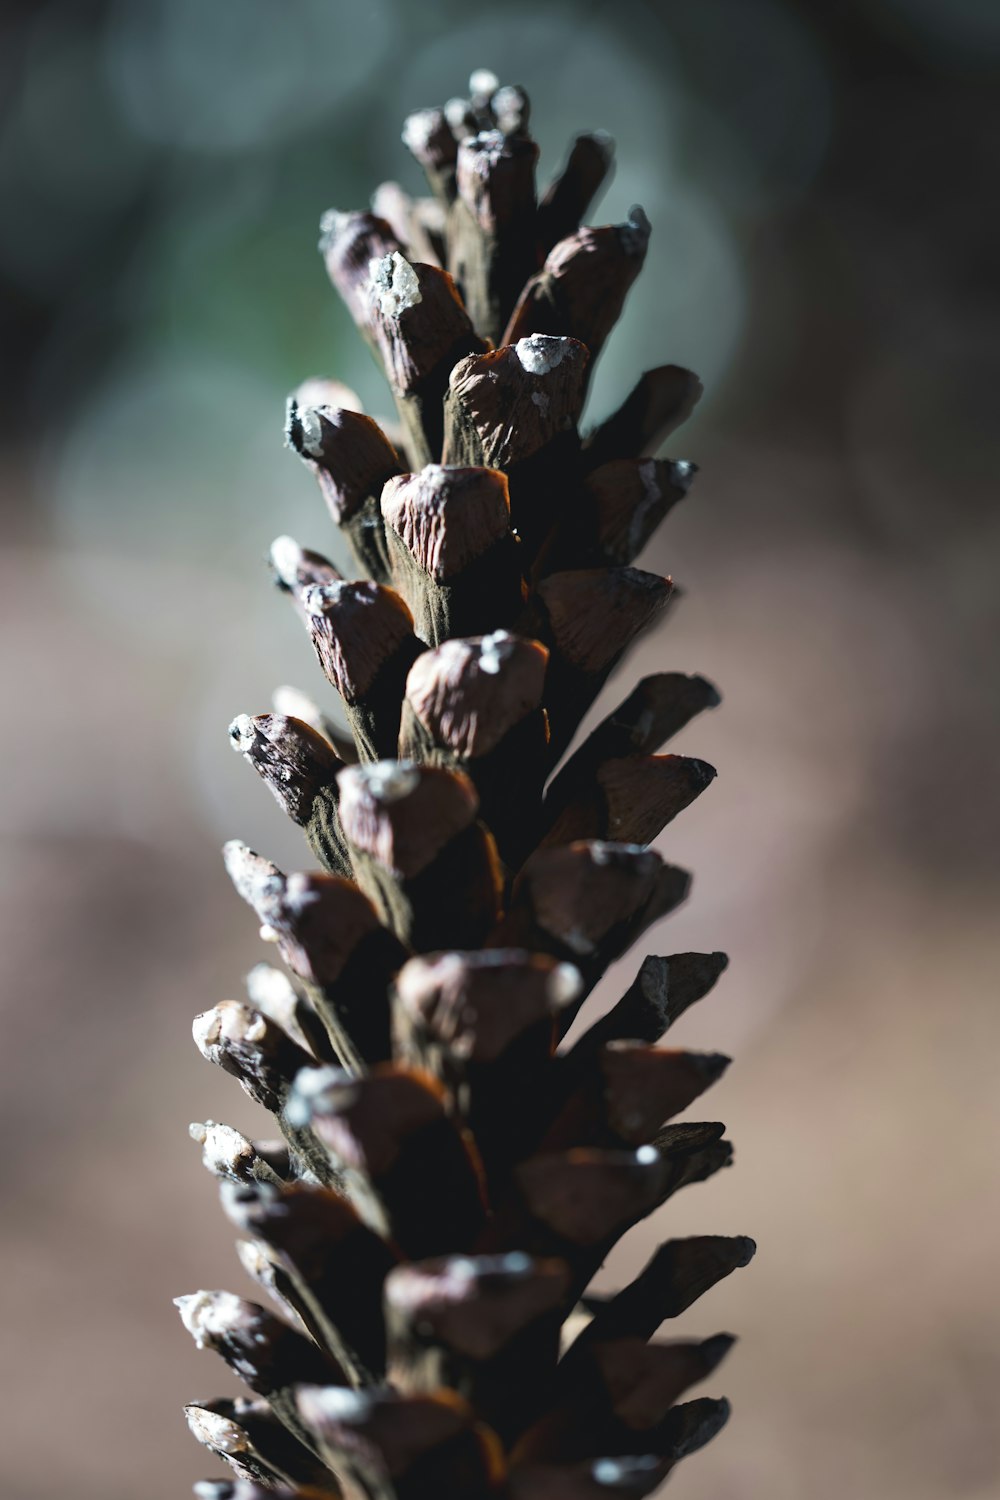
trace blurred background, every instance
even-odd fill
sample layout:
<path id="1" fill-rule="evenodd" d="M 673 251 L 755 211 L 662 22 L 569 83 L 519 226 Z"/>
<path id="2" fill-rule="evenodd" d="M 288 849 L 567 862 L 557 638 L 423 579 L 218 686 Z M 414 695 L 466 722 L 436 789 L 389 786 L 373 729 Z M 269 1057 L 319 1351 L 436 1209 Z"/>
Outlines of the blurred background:
<path id="1" fill-rule="evenodd" d="M 529 87 L 545 173 L 556 170 L 573 132 L 600 125 L 618 139 L 618 169 L 597 221 L 642 202 L 655 226 L 650 258 L 594 385 L 592 414 L 608 411 L 643 367 L 672 360 L 698 370 L 709 393 L 668 451 L 703 466 L 695 488 L 643 560 L 685 584 L 687 599 L 629 670 L 697 669 L 721 684 L 726 701 L 677 742 L 719 766 L 719 781 L 661 842 L 697 875 L 691 902 L 609 979 L 602 1001 L 620 994 L 644 952 L 726 947 L 731 971 L 671 1035 L 737 1058 L 711 1102 L 737 1140 L 737 1170 L 682 1195 L 627 1240 L 603 1277 L 618 1282 L 668 1233 L 753 1233 L 759 1258 L 684 1316 L 681 1333 L 738 1332 L 742 1341 L 708 1390 L 735 1399 L 730 1429 L 670 1482 L 686 1500 L 995 1500 L 1000 1494 L 997 908 L 997 558 L 998 214 L 1000 11 L 990 0 L 623 0 L 490 6 L 453 0 L 117 0 L 7 1 L 0 24 L 0 278 L 4 289 L 0 473 L 5 768 L 2 780 L 4 1225 L 0 1269 L 7 1391 L 0 1478 L 10 1500 L 168 1500 L 214 1466 L 186 1435 L 180 1403 L 235 1389 L 221 1363 L 190 1344 L 169 1298 L 201 1286 L 247 1291 L 187 1120 L 258 1126 L 249 1101 L 190 1044 L 190 1015 L 232 994 L 263 951 L 220 866 L 219 844 L 236 834 L 291 868 L 304 860 L 295 832 L 226 741 L 231 716 L 264 709 L 276 683 L 322 687 L 294 615 L 270 588 L 263 556 L 279 531 L 326 551 L 337 546 L 311 479 L 281 444 L 284 393 L 308 374 L 337 375 L 383 413 L 388 396 L 327 283 L 314 243 L 321 209 L 360 206 L 383 177 L 419 187 L 398 133 L 405 113 L 459 93 L 476 65 Z"/>

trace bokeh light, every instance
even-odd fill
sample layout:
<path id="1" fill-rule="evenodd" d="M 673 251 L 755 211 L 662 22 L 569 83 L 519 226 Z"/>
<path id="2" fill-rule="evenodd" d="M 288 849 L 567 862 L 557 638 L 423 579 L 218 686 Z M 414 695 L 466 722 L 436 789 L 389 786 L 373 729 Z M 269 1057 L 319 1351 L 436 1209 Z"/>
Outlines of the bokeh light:
<path id="1" fill-rule="evenodd" d="M 207 6 L 200 0 L 151 0 L 140 8 L 123 0 L 110 13 L 106 39 L 108 74 L 130 122 L 151 139 L 187 148 L 226 152 L 273 146 L 315 124 L 369 80 L 385 54 L 393 15 L 382 0 L 366 0 L 362 7 L 345 0 L 296 0 L 292 6 L 277 6 L 267 0 L 215 0 Z"/>

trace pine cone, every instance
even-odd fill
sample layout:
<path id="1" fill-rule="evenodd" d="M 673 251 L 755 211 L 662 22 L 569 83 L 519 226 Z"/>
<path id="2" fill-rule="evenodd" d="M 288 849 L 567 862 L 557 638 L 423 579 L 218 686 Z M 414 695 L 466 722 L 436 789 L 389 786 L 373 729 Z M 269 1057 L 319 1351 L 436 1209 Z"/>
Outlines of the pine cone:
<path id="1" fill-rule="evenodd" d="M 645 257 L 650 228 L 640 208 L 621 226 L 579 227 L 612 162 L 608 138 L 584 134 L 540 203 L 525 92 L 478 73 L 468 99 L 409 117 L 403 138 L 426 171 L 434 197 L 412 201 L 392 183 L 378 189 L 375 212 L 327 213 L 321 246 L 331 278 L 385 370 L 397 404 L 401 436 L 389 436 L 334 382 L 309 381 L 289 403 L 287 441 L 311 469 L 363 577 L 348 582 L 327 559 L 282 536 L 272 549 L 273 573 L 303 619 L 323 671 L 341 698 L 350 736 L 301 695 L 284 691 L 273 712 L 237 718 L 231 739 L 304 833 L 323 872 L 289 874 L 238 842 L 226 847 L 228 871 L 291 975 L 262 965 L 250 974 L 248 1003 L 226 1002 L 195 1020 L 198 1047 L 276 1117 L 281 1139 L 257 1143 L 214 1121 L 193 1127 L 240 1239 L 240 1259 L 273 1308 L 218 1290 L 177 1299 L 186 1328 L 244 1378 L 253 1395 L 188 1407 L 191 1431 L 238 1476 L 198 1486 L 212 1500 L 261 1496 L 558 1500 L 647 1493 L 726 1422 L 726 1400 L 682 1397 L 714 1370 L 733 1340 L 649 1342 L 660 1326 L 754 1254 L 751 1239 L 710 1236 L 665 1242 L 636 1281 L 611 1298 L 587 1297 L 588 1284 L 619 1237 L 681 1187 L 730 1163 L 720 1123 L 669 1123 L 723 1073 L 726 1057 L 657 1047 L 672 1021 L 710 989 L 727 962 L 721 953 L 645 958 L 629 991 L 566 1052 L 556 1047 L 606 968 L 686 896 L 690 880 L 648 845 L 716 774 L 704 761 L 656 752 L 718 694 L 703 678 L 653 674 L 564 761 L 578 724 L 633 641 L 668 605 L 672 581 L 631 566 L 655 527 L 691 484 L 693 465 L 652 457 L 699 396 L 697 377 L 672 365 L 646 373 L 618 411 L 582 439 L 577 428 L 590 371 Z"/>

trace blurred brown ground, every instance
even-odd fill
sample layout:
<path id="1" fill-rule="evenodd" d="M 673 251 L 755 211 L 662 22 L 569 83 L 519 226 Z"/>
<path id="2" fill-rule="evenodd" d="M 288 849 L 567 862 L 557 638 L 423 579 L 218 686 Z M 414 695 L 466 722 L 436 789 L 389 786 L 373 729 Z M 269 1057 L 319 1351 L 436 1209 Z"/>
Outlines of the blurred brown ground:
<path id="1" fill-rule="evenodd" d="M 677 743 L 719 766 L 719 781 L 661 842 L 697 875 L 692 900 L 643 951 L 726 947 L 733 963 L 716 991 L 675 1029 L 678 1042 L 729 1051 L 736 1062 L 709 1101 L 737 1142 L 736 1169 L 686 1193 L 628 1239 L 602 1276 L 620 1282 L 667 1233 L 752 1232 L 759 1257 L 684 1316 L 682 1332 L 736 1331 L 741 1342 L 709 1388 L 735 1401 L 730 1430 L 671 1480 L 670 1493 L 704 1500 L 993 1500 L 1000 1495 L 1000 1265 L 997 764 L 997 387 L 996 210 L 987 188 L 1000 143 L 988 10 L 957 6 L 948 46 L 906 4 L 757 6 L 741 9 L 760 29 L 792 19 L 820 63 L 831 100 L 829 134 L 805 181 L 754 204 L 718 191 L 747 309 L 730 353 L 718 360 L 716 399 L 670 448 L 704 465 L 694 490 L 643 562 L 675 573 L 688 597 L 603 700 L 655 666 L 702 671 L 722 686 L 725 702 Z M 132 341 L 184 353 L 185 330 L 141 298 L 118 223 L 80 251 L 85 299 L 10 276 L 12 352 L 1 501 L 9 532 L 0 562 L 5 746 L 0 856 L 2 879 L 4 1224 L 0 1257 L 6 1380 L 0 1480 L 10 1500 L 166 1500 L 212 1469 L 183 1431 L 181 1402 L 234 1389 L 221 1365 L 193 1349 L 169 1302 L 174 1293 L 243 1281 L 186 1122 L 211 1116 L 252 1127 L 254 1109 L 192 1049 L 190 1015 L 237 989 L 262 950 L 217 858 L 222 837 L 238 834 L 285 862 L 297 858 L 295 836 L 224 742 L 231 714 L 262 707 L 277 680 L 318 686 L 309 653 L 254 562 L 274 533 L 313 516 L 305 542 L 327 541 L 312 495 L 282 463 L 260 475 L 234 442 L 278 447 L 276 432 L 255 427 L 273 392 L 253 387 L 245 413 L 229 390 L 225 446 L 195 445 L 182 427 L 133 426 L 134 470 L 114 450 L 75 511 L 80 444 L 59 455 L 66 428 L 127 342 L 121 305 L 88 351 L 88 321 L 108 286 L 131 285 Z M 331 159 L 319 124 L 305 140 L 324 176 L 296 187 L 304 217 L 287 228 L 280 193 L 235 240 L 265 249 L 233 318 L 282 325 L 286 277 L 311 260 L 312 218 L 326 196 L 357 197 L 375 168 L 401 172 L 394 117 L 431 99 L 403 93 L 389 130 Z M 643 42 L 647 84 L 671 53 L 697 106 L 682 145 L 727 110 L 723 4 L 706 36 L 673 6 L 578 7 L 594 48 Z M 235 355 L 279 393 L 329 341 L 328 371 L 355 377 L 358 359 L 341 324 L 310 326 L 325 294 L 316 275 L 287 294 L 299 342 Z M 675 352 L 658 287 L 646 285 L 624 323 L 613 375 L 650 356 L 644 336 L 697 365 L 697 341 Z M 492 59 L 473 24 L 449 53 L 442 43 L 459 12 L 446 6 L 423 36 L 409 86 Z M 624 161 L 629 124 L 617 92 L 602 100 L 558 97 L 558 121 L 617 126 Z M 146 166 L 141 211 L 194 166 L 177 156 Z M 781 48 L 759 61 L 761 100 L 784 84 Z M 640 951 L 610 975 L 596 1005 L 621 992 Z M 527 58 L 518 75 L 541 99 L 545 66 Z M 181 189 L 169 223 L 183 237 L 188 213 Z M 350 109 L 380 109 L 369 80 Z"/>

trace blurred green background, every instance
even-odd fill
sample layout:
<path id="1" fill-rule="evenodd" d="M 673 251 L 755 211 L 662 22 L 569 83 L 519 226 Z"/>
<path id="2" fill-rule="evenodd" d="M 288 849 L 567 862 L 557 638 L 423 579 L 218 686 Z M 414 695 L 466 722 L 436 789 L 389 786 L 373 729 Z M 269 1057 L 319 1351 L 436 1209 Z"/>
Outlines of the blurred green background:
<path id="1" fill-rule="evenodd" d="M 690 364 L 709 386 L 703 406 L 669 451 L 703 466 L 695 488 L 643 559 L 685 585 L 684 604 L 628 670 L 698 669 L 721 684 L 725 704 L 677 742 L 719 766 L 719 782 L 661 841 L 696 877 L 693 898 L 646 951 L 727 947 L 734 963 L 717 991 L 676 1028 L 679 1042 L 734 1052 L 737 1061 L 710 1102 L 736 1136 L 737 1169 L 682 1197 L 628 1240 L 604 1275 L 618 1280 L 648 1255 L 654 1233 L 753 1232 L 759 1259 L 684 1317 L 684 1333 L 733 1328 L 742 1341 L 711 1387 L 736 1401 L 730 1430 L 670 1482 L 688 1500 L 995 1500 L 1000 1494 L 997 912 L 997 579 L 998 207 L 1000 12 L 991 0 L 681 0 L 496 5 L 329 0 L 7 0 L 0 23 L 0 278 L 3 288 L 0 478 L 5 772 L 1 802 L 4 1230 L 0 1258 L 9 1435 L 0 1442 L 0 1477 L 11 1500 L 167 1500 L 214 1467 L 185 1434 L 180 1402 L 234 1388 L 180 1328 L 169 1297 L 202 1286 L 247 1290 L 185 1123 L 209 1117 L 257 1123 L 235 1084 L 206 1067 L 189 1041 L 190 1015 L 231 993 L 261 952 L 250 916 L 230 892 L 216 850 L 235 834 L 292 867 L 304 858 L 294 832 L 226 743 L 229 718 L 262 709 L 279 681 L 319 691 L 318 672 L 291 612 L 270 590 L 263 556 L 279 531 L 326 551 L 337 548 L 312 482 L 280 442 L 285 391 L 312 373 L 345 379 L 378 415 L 388 395 L 327 284 L 314 242 L 321 210 L 362 205 L 383 177 L 419 186 L 398 134 L 405 113 L 459 93 L 476 65 L 529 88 L 545 173 L 555 170 L 574 131 L 603 126 L 618 140 L 618 168 L 597 220 L 642 203 L 655 227 L 649 259 L 593 387 L 598 416 L 652 363 Z M 627 984 L 642 952 L 610 976 L 605 1001 Z"/>

